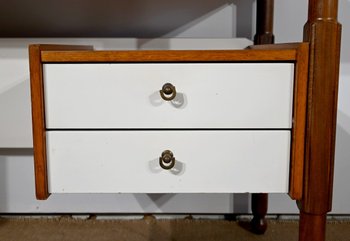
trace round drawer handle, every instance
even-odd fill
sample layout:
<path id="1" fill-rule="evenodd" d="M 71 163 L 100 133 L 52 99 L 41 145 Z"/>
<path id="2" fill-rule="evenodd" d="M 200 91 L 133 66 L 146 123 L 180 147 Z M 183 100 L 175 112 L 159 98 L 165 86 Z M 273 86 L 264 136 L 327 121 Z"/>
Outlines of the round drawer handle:
<path id="1" fill-rule="evenodd" d="M 176 95 L 176 90 L 175 86 L 174 86 L 170 83 L 166 83 L 166 85 L 165 83 L 160 91 L 160 94 L 163 100 L 164 99 L 166 101 L 170 101 L 174 99 Z"/>
<path id="2" fill-rule="evenodd" d="M 175 165 L 175 158 L 170 150 L 166 150 L 162 152 L 161 157 L 159 157 L 159 163 L 160 165 L 163 169 L 168 170 L 174 167 Z"/>

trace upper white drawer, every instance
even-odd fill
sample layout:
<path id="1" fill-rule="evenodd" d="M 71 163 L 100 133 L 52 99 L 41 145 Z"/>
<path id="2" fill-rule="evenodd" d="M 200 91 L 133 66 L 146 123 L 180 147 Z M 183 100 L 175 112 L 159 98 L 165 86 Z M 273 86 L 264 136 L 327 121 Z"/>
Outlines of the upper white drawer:
<path id="1" fill-rule="evenodd" d="M 47 128 L 291 128 L 294 65 L 290 63 L 195 63 L 117 64 L 44 64 L 45 110 Z M 177 94 L 173 101 L 166 101 L 161 98 L 159 90 L 168 82 L 175 86 Z"/>

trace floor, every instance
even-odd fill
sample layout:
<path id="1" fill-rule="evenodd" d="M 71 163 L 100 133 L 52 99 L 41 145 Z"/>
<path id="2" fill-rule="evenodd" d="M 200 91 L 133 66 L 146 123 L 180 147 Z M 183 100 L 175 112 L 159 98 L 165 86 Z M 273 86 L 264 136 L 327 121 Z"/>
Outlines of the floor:
<path id="1" fill-rule="evenodd" d="M 63 216 L 52 218 L 0 218 L 0 241 L 78 241 L 82 240 L 87 241 L 108 241 L 112 240 L 145 241 L 157 240 L 168 241 L 190 241 L 199 240 L 203 241 L 210 240 L 230 241 L 234 240 L 239 241 L 297 241 L 298 235 L 298 222 L 294 220 L 269 220 L 267 232 L 263 235 L 255 235 L 249 232 L 249 223 L 242 221 L 210 220 L 201 220 L 188 218 L 182 219 L 159 220 L 150 215 L 138 220 L 96 220 L 95 218 L 83 219 L 76 219 L 69 216 Z M 350 221 L 330 220 L 327 226 L 327 241 L 350 241 Z"/>

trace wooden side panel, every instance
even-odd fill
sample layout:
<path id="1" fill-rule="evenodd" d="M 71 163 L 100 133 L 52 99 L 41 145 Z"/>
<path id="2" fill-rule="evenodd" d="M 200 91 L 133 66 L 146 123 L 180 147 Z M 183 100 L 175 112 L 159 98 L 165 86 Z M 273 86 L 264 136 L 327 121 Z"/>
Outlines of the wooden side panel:
<path id="1" fill-rule="evenodd" d="M 91 50 L 92 46 L 82 46 L 60 45 L 29 45 L 29 56 L 31 88 L 32 116 L 33 135 L 34 153 L 34 163 L 35 177 L 36 195 L 37 199 L 42 200 L 49 198 L 47 177 L 46 154 L 46 144 L 45 121 L 44 98 L 43 81 L 41 57 L 41 50 L 69 50 L 74 49 L 85 50 L 83 49 Z"/>
<path id="2" fill-rule="evenodd" d="M 289 194 L 292 199 L 299 200 L 302 198 L 303 182 L 304 160 L 305 131 L 306 114 L 307 94 L 308 66 L 308 56 L 309 52 L 308 43 L 300 44 L 298 46 L 297 58 L 295 68 L 294 96 L 293 113 L 292 143 L 291 156 L 290 186 Z"/>
<path id="3" fill-rule="evenodd" d="M 49 195 L 48 188 L 47 178 L 46 157 L 46 147 L 45 124 L 44 101 L 43 85 L 42 76 L 42 66 L 40 60 L 40 45 L 32 45 L 29 49 L 30 68 L 31 90 L 32 112 L 33 137 L 34 151 L 34 163 L 35 175 L 36 197 L 40 200 L 47 199 Z"/>

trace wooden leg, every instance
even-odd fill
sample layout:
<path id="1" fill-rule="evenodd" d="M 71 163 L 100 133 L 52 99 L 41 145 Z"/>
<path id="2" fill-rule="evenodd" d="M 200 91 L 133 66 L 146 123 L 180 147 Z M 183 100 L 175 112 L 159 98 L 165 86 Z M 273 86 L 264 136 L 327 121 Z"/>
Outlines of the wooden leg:
<path id="1" fill-rule="evenodd" d="M 307 214 L 307 213 L 300 212 L 299 236 L 299 241 L 325 241 L 326 216 L 326 214 L 320 215 Z"/>
<path id="2" fill-rule="evenodd" d="M 253 232 L 257 234 L 264 234 L 267 228 L 267 222 L 265 217 L 267 212 L 268 204 L 268 194 L 260 193 L 258 194 L 252 194 L 252 206 L 253 218 L 251 222 L 252 233 Z"/>

